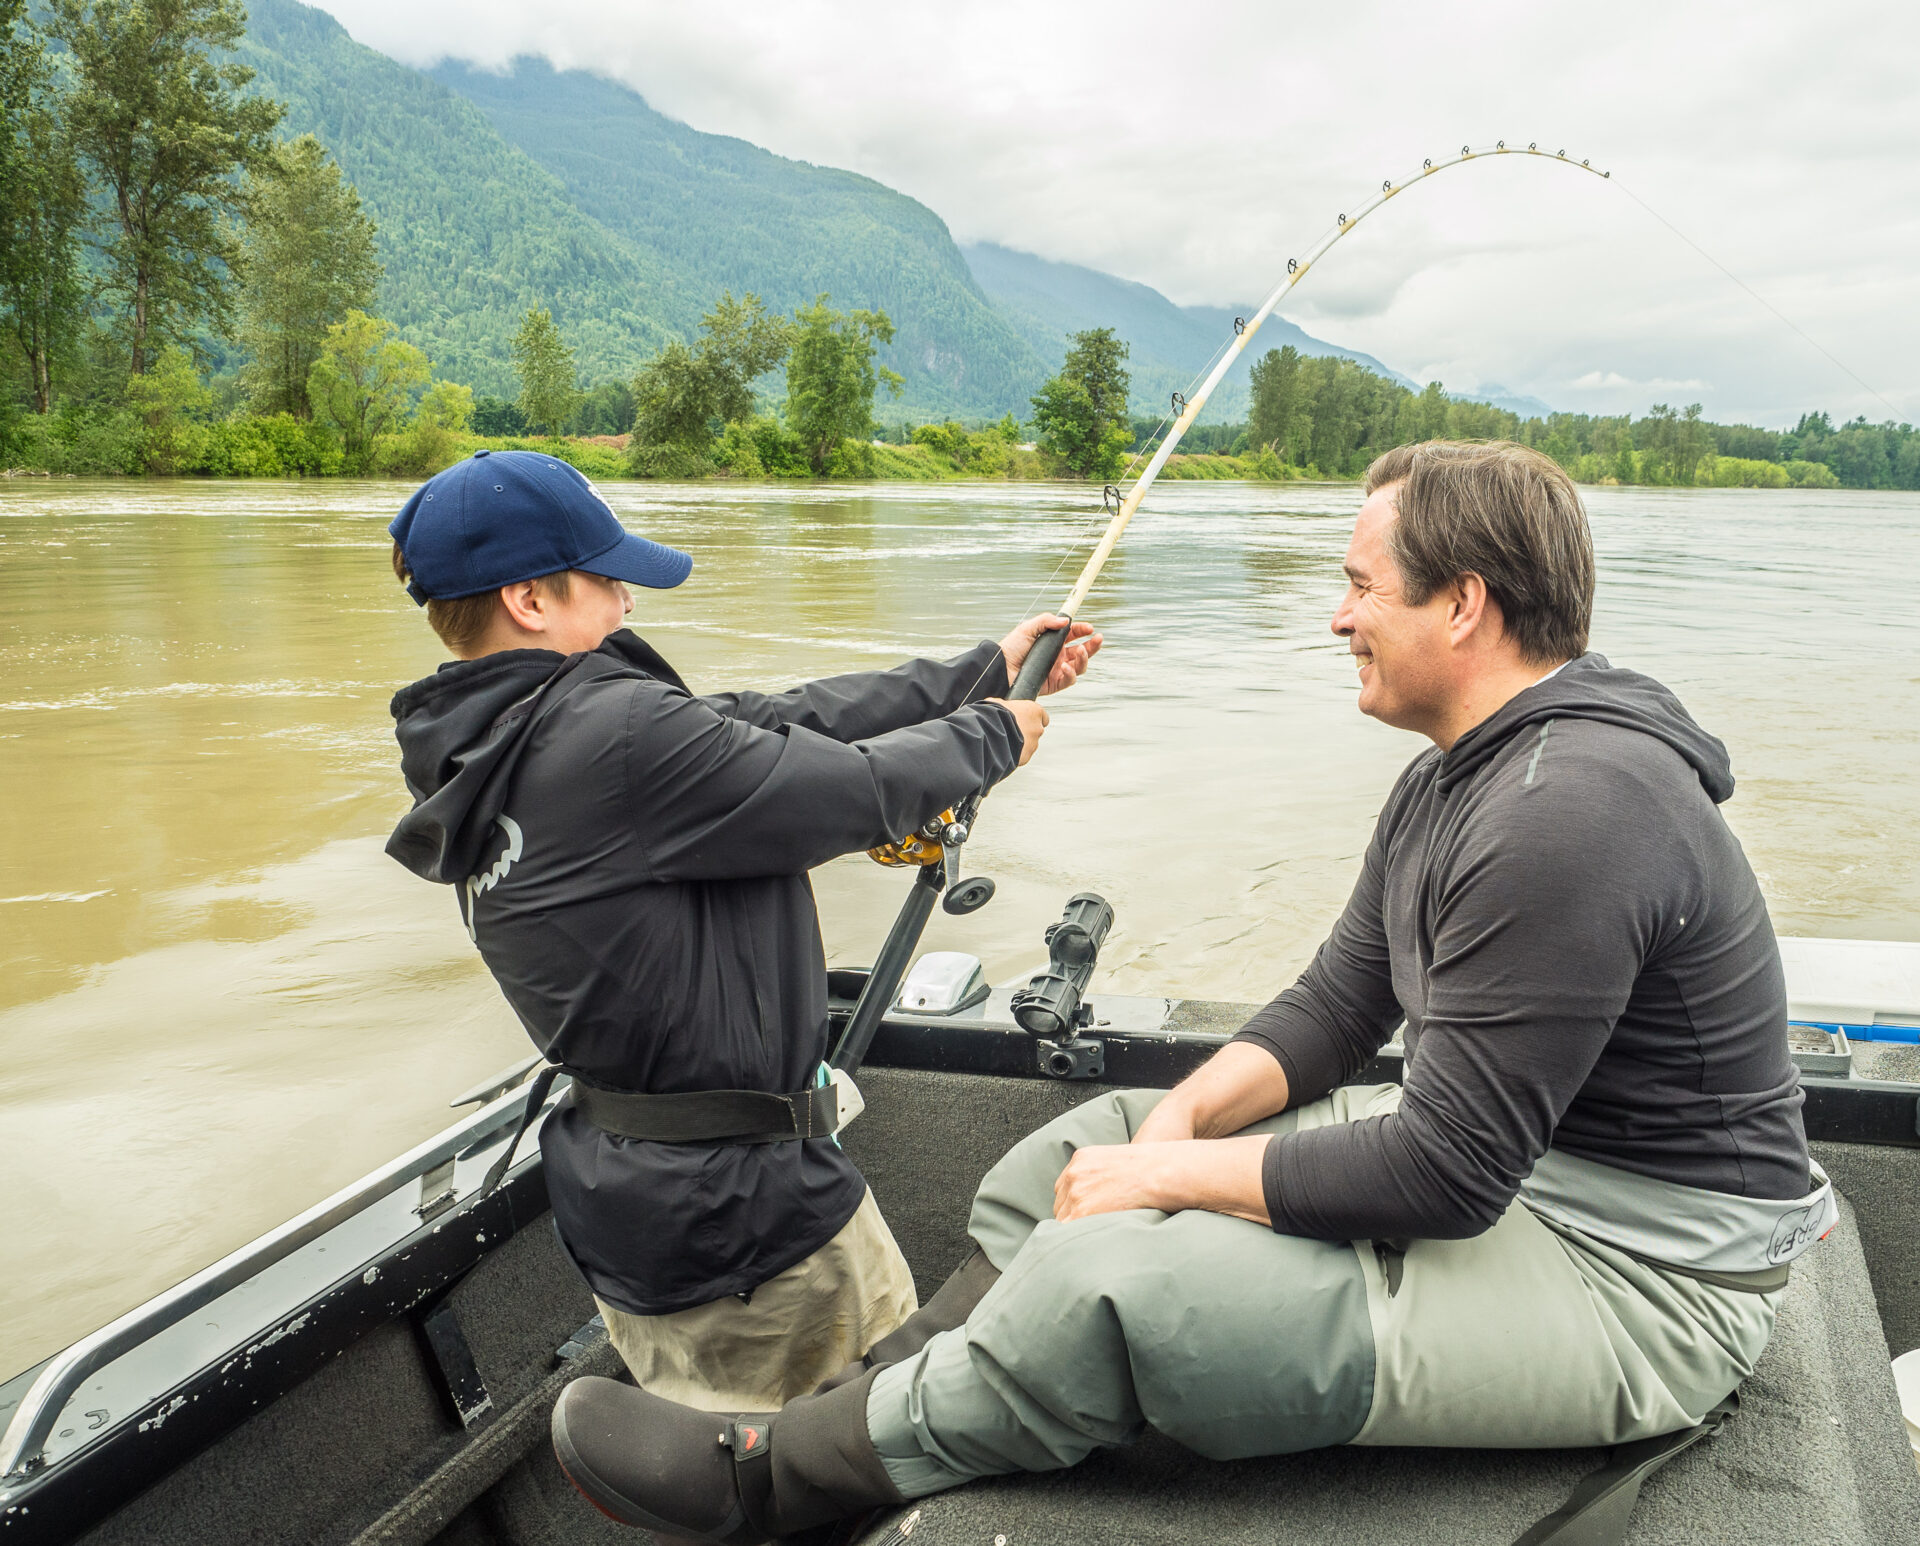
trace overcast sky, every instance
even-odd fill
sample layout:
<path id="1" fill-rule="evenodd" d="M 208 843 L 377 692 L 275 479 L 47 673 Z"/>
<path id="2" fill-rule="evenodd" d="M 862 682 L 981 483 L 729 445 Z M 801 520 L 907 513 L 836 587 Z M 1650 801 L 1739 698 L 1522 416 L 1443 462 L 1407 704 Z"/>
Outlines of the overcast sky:
<path id="1" fill-rule="evenodd" d="M 963 240 L 990 240 L 1147 282 L 1182 303 L 1235 303 L 1262 298 L 1293 254 L 1371 191 L 1469 143 L 1535 141 L 1614 172 L 1613 185 L 1543 163 L 1510 160 L 1457 167 L 1369 218 L 1292 296 L 1284 312 L 1312 332 L 1459 391 L 1499 383 L 1569 409 L 1614 412 L 1701 400 L 1711 417 L 1787 425 L 1803 407 L 1920 420 L 1920 13 L 1913 5 L 1640 3 L 1588 6 L 1329 3 L 1312 7 L 1248 0 L 885 3 L 763 0 L 323 0 L 358 39 L 412 64 L 449 54 L 496 66 L 524 52 L 617 78 L 692 127 L 744 137 L 785 156 L 857 170 L 925 201 Z M 1629 188 L 1745 281 L 1888 401 L 1880 402 L 1646 213 Z"/>

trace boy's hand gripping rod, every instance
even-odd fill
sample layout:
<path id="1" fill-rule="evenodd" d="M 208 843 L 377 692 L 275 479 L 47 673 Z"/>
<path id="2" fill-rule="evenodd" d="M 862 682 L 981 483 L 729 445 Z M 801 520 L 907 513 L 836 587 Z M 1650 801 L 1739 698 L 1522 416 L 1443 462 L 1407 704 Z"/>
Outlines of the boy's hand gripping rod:
<path id="1" fill-rule="evenodd" d="M 1042 633 L 1031 647 L 1007 697 L 1016 700 L 1037 698 L 1065 644 L 1070 627 L 1139 505 L 1208 399 L 1285 295 L 1333 245 L 1393 197 L 1438 172 L 1472 160 L 1508 155 L 1538 157 L 1603 177 L 1611 176 L 1560 152 L 1546 152 L 1531 144 L 1520 150 L 1501 141 L 1490 147 L 1463 146 L 1458 156 L 1424 162 L 1419 172 L 1397 183 L 1390 179 L 1352 214 L 1342 213 L 1302 259 L 1288 259 L 1286 274 L 1250 319 L 1235 318 L 1235 335 L 1191 398 L 1174 392 L 1175 419 L 1150 461 L 1125 495 L 1064 603 L 1055 611 L 1068 619 L 1068 626 Z M 832 1067 L 851 1073 L 861 1065 L 887 1009 L 892 1004 L 932 910 L 935 897 L 957 871 L 951 853 L 964 839 L 981 797 L 975 795 L 958 813 L 957 830 L 949 839 L 948 862 L 922 865 L 862 990 L 831 1060 Z M 984 895 L 961 911 L 970 911 L 985 901 Z"/>

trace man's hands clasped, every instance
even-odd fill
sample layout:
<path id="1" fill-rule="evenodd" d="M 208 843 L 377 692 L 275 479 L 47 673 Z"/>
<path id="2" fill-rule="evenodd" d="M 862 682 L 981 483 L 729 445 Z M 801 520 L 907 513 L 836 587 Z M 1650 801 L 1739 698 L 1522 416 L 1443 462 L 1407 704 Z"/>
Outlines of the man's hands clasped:
<path id="1" fill-rule="evenodd" d="M 1157 1104 L 1134 1132 L 1129 1144 L 1090 1146 L 1077 1150 L 1056 1182 L 1055 1218 L 1065 1221 L 1134 1208 L 1152 1208 L 1167 1212 L 1200 1209 L 1269 1224 L 1262 1165 L 1270 1136 L 1242 1131 L 1249 1125 L 1286 1108 L 1291 1095 L 1283 1068 L 1271 1054 L 1254 1043 L 1231 1043 Z"/>

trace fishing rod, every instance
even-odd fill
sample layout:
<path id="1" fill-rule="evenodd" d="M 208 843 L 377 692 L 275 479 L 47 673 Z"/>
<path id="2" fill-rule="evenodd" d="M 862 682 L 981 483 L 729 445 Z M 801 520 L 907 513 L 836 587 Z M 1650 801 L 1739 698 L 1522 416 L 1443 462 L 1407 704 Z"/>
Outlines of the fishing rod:
<path id="1" fill-rule="evenodd" d="M 1609 180 L 1611 175 L 1561 151 L 1542 151 L 1535 142 L 1520 150 L 1501 140 L 1490 146 L 1463 145 L 1457 156 L 1424 160 L 1418 172 L 1398 181 L 1390 178 L 1351 213 L 1343 212 L 1301 258 L 1288 258 L 1285 276 L 1250 318 L 1235 317 L 1234 333 L 1197 389 L 1172 393 L 1173 420 L 1148 463 L 1124 495 L 1112 484 L 1103 489 L 1103 507 L 1113 514 L 1062 606 L 1054 610 L 1068 622 L 1035 638 L 1006 697 L 1013 700 L 1037 698 L 1065 646 L 1073 622 L 1144 497 L 1218 385 L 1283 298 L 1336 243 L 1387 202 L 1439 172 L 1472 161 L 1503 156 L 1527 156 L 1558 163 Z M 959 850 L 968 839 L 983 796 L 977 795 L 935 818 L 905 840 L 871 851 L 879 863 L 918 867 L 916 877 L 865 982 L 829 1065 L 850 1074 L 861 1064 L 897 992 L 940 893 L 946 889 L 945 910 L 958 915 L 973 912 L 990 900 L 994 888 L 990 878 L 959 878 Z"/>

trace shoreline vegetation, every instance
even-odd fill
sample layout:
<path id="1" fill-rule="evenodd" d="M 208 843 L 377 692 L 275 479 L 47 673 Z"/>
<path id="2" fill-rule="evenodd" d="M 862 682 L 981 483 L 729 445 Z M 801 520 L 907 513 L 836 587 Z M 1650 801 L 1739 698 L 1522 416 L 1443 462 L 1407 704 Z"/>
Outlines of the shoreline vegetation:
<path id="1" fill-rule="evenodd" d="M 327 148 L 312 135 L 278 139 L 285 113 L 233 54 L 248 26 L 241 0 L 186 0 L 157 10 L 129 0 L 0 0 L 0 472 L 7 476 L 427 477 L 480 448 L 539 450 L 600 478 L 936 481 L 1119 480 L 1161 429 L 1130 401 L 1129 344 L 1108 326 L 1072 334 L 1057 372 L 997 420 L 912 422 L 890 406 L 904 379 L 886 363 L 896 321 L 881 309 L 834 310 L 828 293 L 780 314 L 755 295 L 724 292 L 693 328 L 619 376 L 582 387 L 566 332 L 547 306 L 528 306 L 508 351 L 521 390 L 511 403 L 437 375 L 425 351 L 375 310 L 383 277 L 375 224 Z M 1708 422 L 1699 404 L 1616 417 L 1558 413 L 1531 418 L 1449 395 L 1437 381 L 1417 390 L 1339 355 L 1307 356 L 1288 345 L 1254 361 L 1244 422 L 1194 425 L 1160 475 L 1168 479 L 1355 480 L 1381 451 L 1430 438 L 1515 440 L 1543 451 L 1580 483 L 1679 487 L 1920 489 L 1920 436 L 1911 425 L 1803 413 L 1791 431 Z"/>

